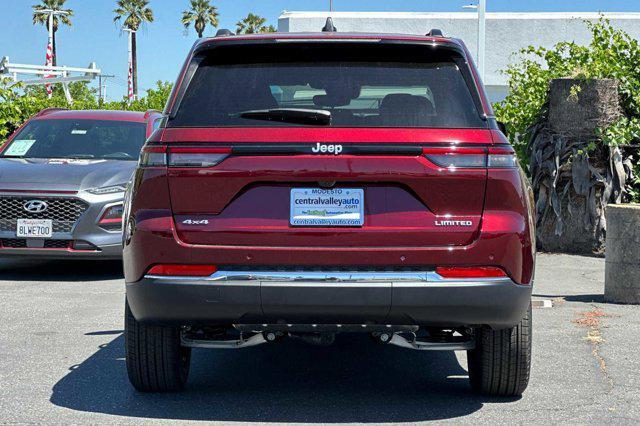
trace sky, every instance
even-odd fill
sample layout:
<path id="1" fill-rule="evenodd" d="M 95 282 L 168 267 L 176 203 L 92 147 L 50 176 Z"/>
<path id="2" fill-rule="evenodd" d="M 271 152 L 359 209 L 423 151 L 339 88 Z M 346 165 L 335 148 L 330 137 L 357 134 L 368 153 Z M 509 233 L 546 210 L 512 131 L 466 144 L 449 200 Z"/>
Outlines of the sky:
<path id="1" fill-rule="evenodd" d="M 60 27 L 57 33 L 58 65 L 85 67 L 94 61 L 104 74 L 114 74 L 114 78 L 107 80 L 107 96 L 110 100 L 122 98 L 126 92 L 127 64 L 127 38 L 113 22 L 113 12 L 116 0 L 67 0 L 65 6 L 74 10 L 73 27 Z M 154 13 L 154 22 L 145 26 L 138 34 L 138 67 L 140 94 L 160 80 L 174 81 L 188 51 L 197 36 L 192 28 L 187 34 L 180 22 L 182 11 L 188 8 L 189 0 L 149 0 Z M 44 64 L 47 37 L 46 27 L 32 25 L 32 6 L 40 0 L 0 0 L 0 57 L 8 56 L 13 63 Z M 220 27 L 235 30 L 235 23 L 250 12 L 258 14 L 268 19 L 268 23 L 277 26 L 277 18 L 283 10 L 294 11 L 317 11 L 328 10 L 329 0 L 211 0 L 218 7 Z M 487 0 L 489 12 L 562 11 L 566 12 L 591 11 L 640 12 L 640 0 Z M 332 0 L 335 11 L 385 11 L 418 12 L 458 11 L 473 0 Z M 213 35 L 215 30 L 208 27 L 205 35 Z"/>

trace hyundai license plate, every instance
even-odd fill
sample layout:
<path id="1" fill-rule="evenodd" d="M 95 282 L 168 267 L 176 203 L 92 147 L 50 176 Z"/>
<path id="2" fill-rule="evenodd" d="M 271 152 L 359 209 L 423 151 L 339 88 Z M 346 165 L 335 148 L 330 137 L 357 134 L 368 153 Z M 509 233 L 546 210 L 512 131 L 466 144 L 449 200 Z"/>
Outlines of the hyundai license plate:
<path id="1" fill-rule="evenodd" d="M 17 222 L 16 236 L 23 238 L 52 238 L 52 219 L 18 219 Z"/>
<path id="2" fill-rule="evenodd" d="M 294 226 L 362 226 L 364 222 L 364 189 L 353 189 L 345 188 L 331 189 L 309 188 L 292 188 L 290 200 L 290 224 Z"/>

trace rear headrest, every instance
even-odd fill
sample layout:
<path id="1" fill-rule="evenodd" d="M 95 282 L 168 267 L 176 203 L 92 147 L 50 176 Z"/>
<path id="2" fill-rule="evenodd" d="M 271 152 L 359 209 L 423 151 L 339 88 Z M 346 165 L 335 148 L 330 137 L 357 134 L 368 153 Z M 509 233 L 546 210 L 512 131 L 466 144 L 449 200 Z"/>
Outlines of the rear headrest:
<path id="1" fill-rule="evenodd" d="M 386 111 L 411 110 L 422 114 L 431 115 L 435 112 L 432 103 L 426 98 L 421 96 L 399 93 L 397 94 L 391 94 L 387 95 L 382 99 L 380 107 L 381 111 L 385 112 Z"/>

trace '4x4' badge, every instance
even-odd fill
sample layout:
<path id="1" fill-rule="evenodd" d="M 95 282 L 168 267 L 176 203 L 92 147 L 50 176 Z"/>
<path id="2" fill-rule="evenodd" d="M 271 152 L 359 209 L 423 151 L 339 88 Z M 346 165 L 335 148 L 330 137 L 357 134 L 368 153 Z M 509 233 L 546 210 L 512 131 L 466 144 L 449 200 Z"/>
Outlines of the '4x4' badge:
<path id="1" fill-rule="evenodd" d="M 185 220 L 184 220 L 180 223 L 187 225 L 205 225 L 209 224 L 209 221 L 207 219 L 199 220 L 187 219 Z"/>

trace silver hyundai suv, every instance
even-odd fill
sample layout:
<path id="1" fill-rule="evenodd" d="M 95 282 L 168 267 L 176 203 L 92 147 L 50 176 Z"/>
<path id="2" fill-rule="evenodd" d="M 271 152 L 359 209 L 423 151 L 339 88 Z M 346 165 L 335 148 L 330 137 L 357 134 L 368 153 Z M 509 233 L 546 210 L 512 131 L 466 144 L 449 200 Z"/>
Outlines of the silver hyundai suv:
<path id="1" fill-rule="evenodd" d="M 136 167 L 141 147 L 145 140 L 158 125 L 161 115 L 155 111 L 139 112 L 117 111 L 72 111 L 61 109 L 46 109 L 30 119 L 14 133 L 0 149 L 0 256 L 30 255 L 53 258 L 64 258 L 68 257 L 117 259 L 122 257 L 121 233 L 124 191 Z"/>

